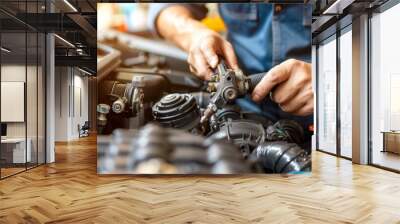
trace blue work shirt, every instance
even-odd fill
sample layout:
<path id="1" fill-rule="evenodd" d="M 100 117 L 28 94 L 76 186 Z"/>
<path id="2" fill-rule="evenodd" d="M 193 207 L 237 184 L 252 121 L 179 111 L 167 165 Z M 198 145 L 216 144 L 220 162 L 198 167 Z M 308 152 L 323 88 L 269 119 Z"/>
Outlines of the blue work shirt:
<path id="1" fill-rule="evenodd" d="M 265 3 L 222 3 L 218 4 L 220 16 L 222 17 L 227 28 L 227 38 L 233 46 L 241 69 L 248 75 L 268 71 L 274 66 L 288 59 L 293 58 L 307 62 L 311 62 L 311 24 L 312 8 L 310 4 L 289 4 L 285 5 Z M 244 110 L 256 112 L 262 114 L 274 122 L 280 119 L 292 119 L 297 121 L 302 124 L 308 136 L 312 133 L 307 131 L 313 122 L 313 116 L 302 117 L 292 115 L 281 110 L 279 106 L 267 97 L 262 104 L 256 104 L 247 97 L 246 98 L 237 100 L 237 102 Z M 172 4 L 170 3 L 161 4 L 157 3 L 150 6 L 149 21 L 150 29 L 155 30 L 154 26 L 158 13 L 163 9 Z M 198 19 L 203 18 L 207 12 L 206 8 L 200 4 L 184 4 L 192 13 Z"/>

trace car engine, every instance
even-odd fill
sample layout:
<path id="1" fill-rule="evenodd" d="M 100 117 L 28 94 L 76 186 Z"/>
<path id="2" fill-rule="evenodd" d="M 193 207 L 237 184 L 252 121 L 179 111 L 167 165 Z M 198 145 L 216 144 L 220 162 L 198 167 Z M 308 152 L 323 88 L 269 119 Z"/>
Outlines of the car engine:
<path id="1" fill-rule="evenodd" d="M 188 72 L 184 63 L 176 63 L 175 59 L 135 49 L 126 50 L 121 43 L 105 38 L 106 48 L 121 52 L 118 66 L 108 70 L 99 83 L 98 126 L 98 173 L 103 174 L 123 173 L 132 174 L 229 174 L 252 173 L 293 173 L 311 171 L 311 160 L 310 151 L 302 147 L 305 140 L 303 127 L 293 120 L 280 120 L 274 123 L 261 115 L 243 110 L 233 100 L 218 106 L 205 122 L 201 121 L 216 93 L 209 91 L 209 83 L 201 81 Z M 138 60 L 133 64 L 134 58 L 143 57 L 147 60 Z"/>

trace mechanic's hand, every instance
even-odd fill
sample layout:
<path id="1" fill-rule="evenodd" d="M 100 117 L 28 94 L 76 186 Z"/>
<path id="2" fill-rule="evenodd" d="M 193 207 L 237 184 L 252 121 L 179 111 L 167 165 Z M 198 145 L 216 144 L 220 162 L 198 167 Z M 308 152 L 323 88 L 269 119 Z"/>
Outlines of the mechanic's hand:
<path id="1" fill-rule="evenodd" d="M 209 80 L 212 74 L 212 70 L 217 66 L 219 61 L 219 57 L 223 57 L 229 66 L 233 69 L 238 69 L 237 60 L 234 50 L 231 44 L 227 41 L 219 34 L 213 31 L 204 29 L 205 30 L 192 35 L 196 35 L 192 39 L 190 47 L 188 53 L 188 62 L 190 66 L 190 71 L 194 73 L 199 77 L 204 80 Z"/>
<path id="2" fill-rule="evenodd" d="M 254 89 L 252 93 L 252 99 L 257 102 L 262 101 L 272 90 L 271 100 L 279 104 L 282 110 L 299 116 L 305 116 L 313 114 L 314 104 L 314 96 L 312 86 L 311 64 L 301 61 L 293 59 L 289 59 L 274 67 L 266 74 L 258 85 Z"/>

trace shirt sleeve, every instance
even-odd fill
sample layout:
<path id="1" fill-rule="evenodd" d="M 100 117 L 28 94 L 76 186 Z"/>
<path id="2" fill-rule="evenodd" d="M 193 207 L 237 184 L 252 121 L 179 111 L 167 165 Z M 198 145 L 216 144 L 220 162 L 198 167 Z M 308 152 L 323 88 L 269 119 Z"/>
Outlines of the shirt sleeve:
<path id="1" fill-rule="evenodd" d="M 150 31 L 156 35 L 159 36 L 158 31 L 157 33 L 156 25 L 155 23 L 161 11 L 171 6 L 176 5 L 181 5 L 187 8 L 191 12 L 195 19 L 201 20 L 202 19 L 207 15 L 208 11 L 204 4 L 192 3 L 193 4 L 187 3 L 151 3 L 149 7 L 147 22 L 147 25 Z"/>

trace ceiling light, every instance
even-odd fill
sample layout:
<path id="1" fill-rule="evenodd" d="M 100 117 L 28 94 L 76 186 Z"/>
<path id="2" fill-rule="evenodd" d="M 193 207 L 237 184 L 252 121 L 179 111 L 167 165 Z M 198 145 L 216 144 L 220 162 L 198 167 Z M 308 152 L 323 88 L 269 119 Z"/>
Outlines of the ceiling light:
<path id="1" fill-rule="evenodd" d="M 6 48 L 2 47 L 0 48 L 2 52 L 3 51 L 7 53 L 10 53 L 12 51 Z"/>
<path id="2" fill-rule="evenodd" d="M 78 67 L 78 71 L 79 70 L 84 73 L 90 76 L 93 75 L 93 74 L 85 70 Z"/>
<path id="3" fill-rule="evenodd" d="M 56 34 L 53 35 L 62 41 L 66 44 L 73 48 L 75 48 L 75 45 L 65 39 L 60 36 Z"/>
<path id="4" fill-rule="evenodd" d="M 68 0 L 64 0 L 65 4 L 67 4 L 73 11 L 78 12 L 78 11 Z"/>
<path id="5" fill-rule="evenodd" d="M 328 7 L 322 14 L 325 15 L 334 14 L 339 15 L 337 14 L 342 14 L 344 9 L 346 8 L 354 2 L 356 0 L 336 0 L 333 4 Z"/>

